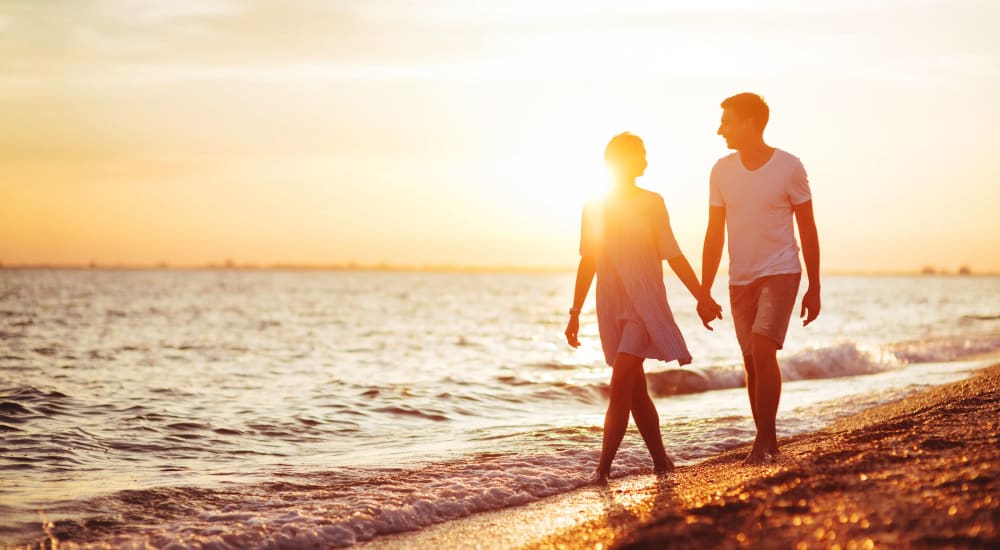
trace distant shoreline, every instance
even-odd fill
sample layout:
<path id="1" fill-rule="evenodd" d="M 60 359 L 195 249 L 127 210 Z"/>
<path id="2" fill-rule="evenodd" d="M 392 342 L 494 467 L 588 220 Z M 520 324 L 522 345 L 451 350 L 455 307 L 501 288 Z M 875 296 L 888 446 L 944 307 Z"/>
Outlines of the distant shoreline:
<path id="1" fill-rule="evenodd" d="M 117 271 L 320 271 L 343 272 L 436 272 L 477 273 L 558 273 L 573 272 L 576 267 L 514 266 L 414 265 L 366 264 L 273 264 L 266 265 L 244 264 L 165 265 L 95 264 L 90 265 L 78 264 L 24 264 L 12 265 L 0 264 L 0 270 L 94 270 Z"/>
<path id="2" fill-rule="evenodd" d="M 190 265 L 153 264 L 149 265 L 135 264 L 41 264 L 0 264 L 0 270 L 54 270 L 151 271 L 319 271 L 342 272 L 406 272 L 429 273 L 520 273 L 531 274 L 554 273 L 570 273 L 575 272 L 576 266 L 490 266 L 439 264 L 417 265 L 369 264 L 269 264 L 265 265 L 229 263 Z M 935 277 L 993 277 L 1000 276 L 1000 272 L 987 271 L 981 272 L 936 271 L 932 272 L 923 269 L 908 271 L 832 270 L 823 272 L 823 276 L 912 276 Z"/>

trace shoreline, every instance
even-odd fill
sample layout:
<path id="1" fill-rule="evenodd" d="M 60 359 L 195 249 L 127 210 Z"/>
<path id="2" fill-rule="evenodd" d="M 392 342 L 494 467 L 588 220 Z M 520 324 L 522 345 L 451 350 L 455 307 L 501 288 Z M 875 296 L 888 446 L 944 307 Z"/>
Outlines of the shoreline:
<path id="1" fill-rule="evenodd" d="M 354 545 L 358 548 L 523 548 L 527 549 L 632 548 L 984 548 L 1000 546 L 1000 363 L 956 383 L 930 388 L 898 401 L 870 408 L 816 432 L 781 439 L 783 456 L 774 464 L 747 468 L 740 463 L 748 447 L 736 448 L 666 476 L 642 475 L 610 480 L 607 485 L 586 487 L 521 506 L 476 515 L 428 527 L 420 531 L 384 536 Z"/>

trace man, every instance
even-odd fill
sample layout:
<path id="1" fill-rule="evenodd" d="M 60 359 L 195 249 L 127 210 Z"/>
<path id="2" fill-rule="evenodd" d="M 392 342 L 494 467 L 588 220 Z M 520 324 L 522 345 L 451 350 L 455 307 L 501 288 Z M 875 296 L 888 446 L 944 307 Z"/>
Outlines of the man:
<path id="1" fill-rule="evenodd" d="M 794 215 L 802 242 L 802 252 L 808 279 L 808 287 L 802 301 L 800 317 L 804 317 L 803 327 L 816 319 L 820 311 L 819 245 L 807 175 L 799 158 L 765 143 L 763 133 L 769 117 L 769 107 L 759 95 L 743 93 L 726 99 L 721 105 L 723 112 L 718 133 L 735 152 L 718 160 L 711 172 L 709 221 L 704 242 L 702 280 L 705 295 L 709 295 L 719 267 L 728 223 L 729 281 L 733 323 L 744 360 L 748 393 L 757 434 L 751 451 L 744 461 L 748 464 L 760 464 L 775 459 L 778 454 L 775 426 L 781 390 L 781 376 L 776 351 L 782 348 L 799 286 L 802 271 L 792 221 Z M 698 312 L 705 324 L 718 315 L 700 304 Z"/>

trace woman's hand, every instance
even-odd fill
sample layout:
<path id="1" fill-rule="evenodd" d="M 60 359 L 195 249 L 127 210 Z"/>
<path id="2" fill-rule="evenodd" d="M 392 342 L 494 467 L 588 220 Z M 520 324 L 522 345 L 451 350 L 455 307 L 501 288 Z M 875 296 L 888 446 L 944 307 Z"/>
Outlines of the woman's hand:
<path id="1" fill-rule="evenodd" d="M 578 339 L 579 323 L 579 316 L 571 314 L 565 333 L 566 338 L 569 345 L 574 348 L 577 348 L 581 345 Z"/>
<path id="2" fill-rule="evenodd" d="M 709 296 L 699 301 L 697 305 L 697 311 L 704 327 L 709 330 L 715 330 L 710 326 L 710 322 L 722 319 L 722 307 Z"/>

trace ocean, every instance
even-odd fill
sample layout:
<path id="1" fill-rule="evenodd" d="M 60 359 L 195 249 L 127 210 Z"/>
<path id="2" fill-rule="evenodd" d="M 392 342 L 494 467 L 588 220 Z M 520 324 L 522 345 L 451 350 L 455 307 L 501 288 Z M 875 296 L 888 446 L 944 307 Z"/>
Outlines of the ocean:
<path id="1" fill-rule="evenodd" d="M 572 296 L 573 273 L 519 274 L 325 271 L 165 270 L 3 270 L 0 276 L 0 540 L 8 545 L 38 544 L 50 540 L 117 547 L 266 548 L 337 547 L 566 492 L 583 485 L 597 462 L 610 370 L 603 362 L 591 294 L 581 317 L 581 348 L 568 348 L 562 334 Z M 782 437 L 819 429 L 839 418 L 927 387 L 965 378 L 1000 350 L 1000 278 L 944 276 L 826 276 L 823 281 L 823 311 L 809 328 L 794 319 L 780 358 L 784 380 L 777 434 Z M 691 297 L 673 276 L 667 278 L 669 300 L 695 361 L 686 367 L 647 360 L 648 383 L 658 408 L 667 452 L 681 466 L 751 442 L 754 432 L 723 277 L 714 288 L 726 316 L 711 333 L 700 326 Z M 632 425 L 613 467 L 613 477 L 649 472 L 652 462 Z"/>

